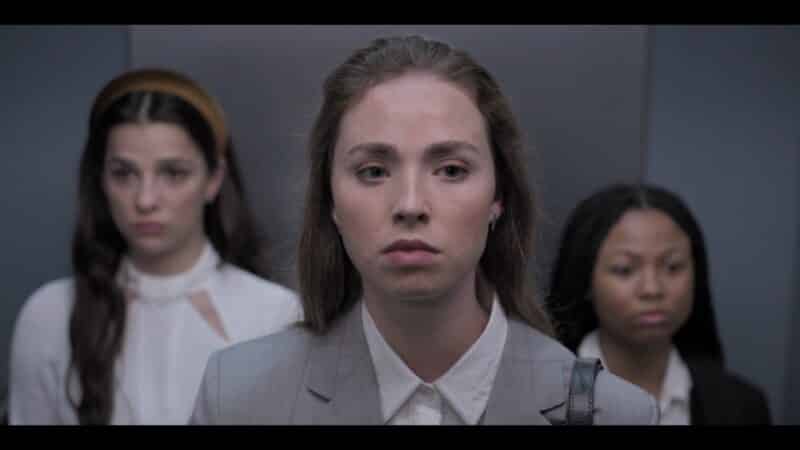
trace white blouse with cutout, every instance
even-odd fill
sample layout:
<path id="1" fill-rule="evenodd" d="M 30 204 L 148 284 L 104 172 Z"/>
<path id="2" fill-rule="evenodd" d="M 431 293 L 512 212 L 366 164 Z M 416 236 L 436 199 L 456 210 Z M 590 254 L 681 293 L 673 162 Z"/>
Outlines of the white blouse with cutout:
<path id="1" fill-rule="evenodd" d="M 124 288 L 128 305 L 124 343 L 115 367 L 115 388 L 112 424 L 187 424 L 208 358 L 215 351 L 232 344 L 280 331 L 302 319 L 302 309 L 296 295 L 288 289 L 228 264 L 219 265 L 219 255 L 208 243 L 202 255 L 191 270 L 172 276 L 155 276 L 140 272 L 127 260 L 122 263 L 117 280 Z M 77 416 L 67 396 L 65 381 L 70 358 L 69 323 L 74 294 L 72 277 L 49 282 L 32 294 L 18 316 L 12 340 L 9 391 L 9 424 L 77 424 Z M 76 401 L 81 388 L 75 373 L 69 383 Z"/>

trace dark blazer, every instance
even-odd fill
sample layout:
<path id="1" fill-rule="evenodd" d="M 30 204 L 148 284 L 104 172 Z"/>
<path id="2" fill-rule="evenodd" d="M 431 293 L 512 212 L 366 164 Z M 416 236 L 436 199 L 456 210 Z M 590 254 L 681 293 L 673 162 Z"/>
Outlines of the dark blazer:
<path id="1" fill-rule="evenodd" d="M 692 425 L 768 425 L 772 423 L 767 400 L 762 390 L 745 380 L 741 377 L 727 371 L 718 364 L 708 361 L 687 361 L 686 362 L 692 377 L 692 389 L 690 394 L 691 408 L 691 419 Z"/>

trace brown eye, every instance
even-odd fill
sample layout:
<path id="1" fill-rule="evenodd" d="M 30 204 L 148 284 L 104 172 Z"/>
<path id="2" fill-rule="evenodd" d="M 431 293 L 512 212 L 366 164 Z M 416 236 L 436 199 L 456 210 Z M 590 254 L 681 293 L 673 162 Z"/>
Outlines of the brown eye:
<path id="1" fill-rule="evenodd" d="M 371 182 L 378 181 L 382 178 L 388 177 L 388 171 L 384 168 L 380 166 L 375 165 L 371 165 L 360 169 L 357 172 L 358 177 L 364 181 Z"/>
<path id="2" fill-rule="evenodd" d="M 134 171 L 126 167 L 118 166 L 110 169 L 109 172 L 111 179 L 117 182 L 125 182 L 129 180 L 134 175 Z"/>
<path id="3" fill-rule="evenodd" d="M 123 179 L 127 177 L 131 174 L 131 171 L 127 169 L 112 169 L 110 173 L 113 178 L 119 179 Z"/>
<path id="4" fill-rule="evenodd" d="M 610 269 L 611 273 L 618 276 L 622 277 L 626 277 L 631 275 L 633 271 L 633 269 L 629 266 L 612 266 Z"/>
<path id="5" fill-rule="evenodd" d="M 459 165 L 453 164 L 449 164 L 437 170 L 437 173 L 441 175 L 445 178 L 449 180 L 459 180 L 464 178 L 468 174 L 468 170 L 464 167 Z"/>
<path id="6" fill-rule="evenodd" d="M 171 181 L 176 182 L 181 181 L 189 175 L 189 171 L 185 170 L 186 169 L 172 167 L 164 168 L 163 174 Z"/>
<path id="7" fill-rule="evenodd" d="M 682 263 L 672 263 L 667 266 L 668 271 L 673 274 L 681 272 L 686 266 L 686 264 L 681 262 Z"/>

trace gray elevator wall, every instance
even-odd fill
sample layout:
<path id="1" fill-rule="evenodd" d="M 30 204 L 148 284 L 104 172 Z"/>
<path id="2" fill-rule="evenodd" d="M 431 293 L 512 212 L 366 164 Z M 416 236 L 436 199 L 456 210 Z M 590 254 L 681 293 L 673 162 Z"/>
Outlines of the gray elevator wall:
<path id="1" fill-rule="evenodd" d="M 121 26 L 0 26 L 0 131 L 4 161 L 0 167 L 0 183 L 5 194 L 3 202 L 4 212 L 0 235 L 0 270 L 3 274 L 3 300 L 0 305 L 0 398 L 5 397 L 8 372 L 9 345 L 16 316 L 24 301 L 35 289 L 50 280 L 70 274 L 70 240 L 75 218 L 78 163 L 86 134 L 88 113 L 93 97 L 106 81 L 128 66 L 128 28 Z"/>
<path id="2" fill-rule="evenodd" d="M 293 252 L 300 222 L 305 163 L 304 139 L 318 107 L 321 78 L 350 52 L 377 35 L 416 32 L 448 40 L 471 51 L 503 84 L 533 150 L 529 162 L 547 220 L 539 230 L 540 274 L 547 272 L 563 220 L 578 199 L 609 181 L 638 179 L 644 166 L 646 178 L 674 189 L 686 199 L 700 220 L 708 240 L 718 320 L 731 367 L 767 389 L 776 421 L 800 425 L 800 261 L 800 108 L 800 70 L 796 56 L 800 45 L 799 27 L 651 27 L 646 39 L 645 27 L 491 26 L 0 26 L 0 130 L 7 159 L 0 167 L 0 181 L 7 192 L 1 238 L 0 268 L 6 275 L 0 322 L 2 349 L 0 387 L 7 381 L 8 346 L 14 320 L 24 300 L 42 283 L 69 274 L 69 240 L 74 221 L 77 166 L 92 97 L 107 80 L 129 66 L 163 65 L 186 71 L 211 89 L 228 111 L 254 209 L 273 238 L 278 282 L 294 286 Z"/>
<path id="3" fill-rule="evenodd" d="M 544 219 L 538 233 L 538 274 L 545 274 L 553 256 L 558 233 L 567 213 L 582 196 L 610 181 L 639 179 L 641 163 L 642 100 L 644 67 L 644 27 L 558 26 L 133 26 L 132 31 L 132 67 L 159 65 L 185 71 L 210 89 L 227 111 L 249 193 L 260 221 L 271 234 L 274 243 L 273 262 L 278 266 L 277 281 L 295 288 L 293 255 L 301 221 L 302 192 L 305 186 L 305 138 L 320 102 L 322 78 L 351 52 L 379 35 L 417 33 L 448 41 L 469 51 L 494 74 L 508 95 L 532 151 L 529 158 L 532 180 L 538 187 Z"/>
<path id="4" fill-rule="evenodd" d="M 800 149 L 800 27 L 660 27 L 652 27 L 649 140 L 646 179 L 672 188 L 684 197 L 699 219 L 707 240 L 715 307 L 729 367 L 766 389 L 775 422 L 800 424 L 800 387 L 797 383 L 800 357 L 800 305 L 798 287 L 800 255 L 800 194 L 798 187 Z"/>

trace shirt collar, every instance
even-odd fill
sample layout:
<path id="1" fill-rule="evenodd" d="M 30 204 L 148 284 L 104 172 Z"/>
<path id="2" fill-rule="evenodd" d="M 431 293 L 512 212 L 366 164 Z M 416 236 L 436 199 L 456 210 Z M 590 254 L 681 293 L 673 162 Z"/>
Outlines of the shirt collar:
<path id="1" fill-rule="evenodd" d="M 688 368 L 676 349 L 673 347 L 670 354 L 666 372 L 662 387 L 662 402 L 668 403 L 674 401 L 685 402 L 689 402 L 690 392 L 692 386 L 691 377 Z"/>
<path id="2" fill-rule="evenodd" d="M 422 381 L 409 369 L 398 355 L 388 345 L 378 330 L 363 301 L 362 302 L 362 321 L 365 335 L 376 374 L 380 393 L 382 415 L 385 423 L 393 416 L 413 393 L 417 387 Z"/>
<path id="3" fill-rule="evenodd" d="M 485 410 L 506 340 L 508 328 L 506 315 L 496 298 L 493 302 L 488 323 L 479 337 L 449 370 L 432 384 L 466 424 L 476 424 Z M 377 375 L 384 421 L 388 422 L 408 400 L 423 381 L 413 373 L 382 337 L 366 307 L 362 301 L 362 321 L 369 349 Z"/>
<path id="4" fill-rule="evenodd" d="M 148 274 L 138 269 L 127 256 L 123 258 L 117 276 L 117 281 L 123 289 L 139 301 L 164 304 L 184 298 L 192 292 L 200 288 L 216 270 L 220 260 L 219 255 L 210 243 L 206 242 L 200 256 L 190 269 L 184 272 L 167 276 Z"/>
<path id="5" fill-rule="evenodd" d="M 662 394 L 659 401 L 662 411 L 670 403 L 674 401 L 684 402 L 688 402 L 692 385 L 691 378 L 688 368 L 675 347 L 673 346 L 669 354 L 666 372 L 662 384 L 661 390 Z M 579 345 L 577 353 L 581 357 L 599 358 L 605 367 L 609 367 L 603 357 L 596 330 L 594 330 L 586 335 Z"/>
<path id="6" fill-rule="evenodd" d="M 596 358 L 600 359 L 604 367 L 608 367 L 600 349 L 596 329 L 587 334 L 582 340 L 577 351 L 578 356 L 585 358 Z"/>

